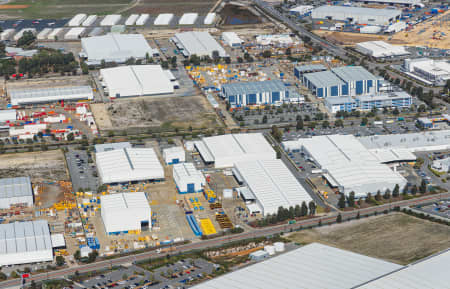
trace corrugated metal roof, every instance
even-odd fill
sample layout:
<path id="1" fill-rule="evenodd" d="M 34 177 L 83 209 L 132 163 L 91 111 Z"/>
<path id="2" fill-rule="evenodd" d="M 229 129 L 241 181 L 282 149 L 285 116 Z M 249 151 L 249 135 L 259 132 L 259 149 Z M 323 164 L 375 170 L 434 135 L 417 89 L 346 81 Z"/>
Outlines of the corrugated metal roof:
<path id="1" fill-rule="evenodd" d="M 130 148 L 133 146 L 128 142 L 118 142 L 116 143 L 112 143 L 96 144 L 95 147 L 95 152 L 101 152 L 114 150 L 119 149 Z"/>
<path id="2" fill-rule="evenodd" d="M 248 95 L 251 94 L 255 94 L 265 92 L 271 92 L 286 91 L 287 89 L 283 82 L 279 80 L 265 80 L 267 81 L 245 82 L 239 82 L 226 84 L 222 85 L 222 87 L 227 95 L 240 95 L 244 94 Z"/>
<path id="3" fill-rule="evenodd" d="M 295 69 L 301 73 L 306 72 L 310 72 L 323 71 L 328 69 L 323 65 L 321 64 L 309 64 L 311 65 L 306 65 L 296 66 Z"/>
<path id="4" fill-rule="evenodd" d="M 328 246 L 317 243 L 313 243 L 289 252 L 267 259 L 266 260 L 239 270 L 229 273 L 192 287 L 196 289 L 251 289 L 255 288 L 262 289 L 271 289 L 275 288 L 292 289 L 308 289 L 317 288 L 336 289 L 351 288 L 367 281 L 401 268 L 403 266 L 381 260 Z"/>
<path id="5" fill-rule="evenodd" d="M 154 22 L 154 25 L 169 25 L 174 16 L 174 14 L 168 13 L 163 13 L 158 15 Z"/>
<path id="6" fill-rule="evenodd" d="M 43 220 L 37 220 L 39 221 L 17 222 L 6 224 L 0 224 L 0 265 L 3 265 L 2 259 L 7 257 L 2 257 L 2 255 L 17 253 L 30 253 L 35 251 L 52 250 L 52 247 L 49 229 L 47 221 Z"/>
<path id="7" fill-rule="evenodd" d="M 204 56 L 207 55 L 212 56 L 213 51 L 218 51 L 219 56 L 223 57 L 228 56 L 226 52 L 223 48 L 208 32 L 204 31 L 192 31 L 190 32 L 184 32 L 175 34 L 174 38 L 176 42 L 180 46 L 190 55 Z"/>
<path id="8" fill-rule="evenodd" d="M 67 87 L 60 87 L 32 89 L 17 89 L 9 90 L 9 94 L 11 98 L 11 104 L 16 105 L 38 102 L 55 101 L 63 99 L 93 99 L 93 94 L 91 86 L 69 86 Z"/>
<path id="9" fill-rule="evenodd" d="M 243 161 L 235 164 L 236 169 L 242 177 L 249 188 L 258 200 L 262 207 L 264 215 L 276 213 L 280 206 L 287 208 L 297 205 L 301 205 L 304 200 L 307 203 L 312 200 L 310 196 L 292 173 L 284 164 L 280 159 L 271 160 Z"/>
<path id="10" fill-rule="evenodd" d="M 395 17 L 401 14 L 401 10 L 393 9 L 381 9 L 361 7 L 347 6 L 327 5 L 326 5 L 315 8 L 313 11 L 313 19 L 314 17 L 314 13 L 327 13 L 331 16 L 332 15 L 340 14 L 347 15 L 359 15 L 375 17 L 377 16 L 386 17 L 390 17 L 388 18 Z"/>
<path id="11" fill-rule="evenodd" d="M 117 150 L 100 152 L 96 154 L 97 166 L 101 179 L 103 183 L 119 183 L 133 181 L 138 181 L 164 178 L 164 170 L 155 152 L 152 148 L 126 148 Z"/>
<path id="12" fill-rule="evenodd" d="M 324 87 L 337 86 L 344 85 L 345 83 L 333 73 L 330 71 L 323 71 L 319 72 L 309 73 L 302 75 L 317 88 Z"/>
<path id="13" fill-rule="evenodd" d="M 193 25 L 196 21 L 198 17 L 198 13 L 186 13 L 184 14 L 183 14 L 179 21 L 179 24 L 182 25 Z"/>
<path id="14" fill-rule="evenodd" d="M 19 177 L 15 178 L 6 178 L 0 179 L 0 199 L 16 197 L 29 196 L 33 195 L 32 191 L 31 182 L 29 177 Z"/>
<path id="15" fill-rule="evenodd" d="M 101 196 L 101 200 L 102 210 L 111 210 L 113 211 L 119 209 L 126 209 L 132 211 L 137 208 L 146 208 L 150 209 L 149 204 L 144 192 L 135 192 L 133 193 L 120 193 Z"/>
<path id="16" fill-rule="evenodd" d="M 365 69 L 364 67 L 360 66 L 345 66 L 341 67 L 337 67 L 330 70 L 340 78 L 346 82 L 355 81 L 374 79 L 378 79 L 378 77 L 377 77 Z"/>
<path id="17" fill-rule="evenodd" d="M 450 280 L 449 268 L 450 264 L 450 249 L 447 250 L 414 263 L 379 278 L 373 281 L 355 288 L 368 289 L 373 289 L 377 288 L 388 289 L 412 289 L 435 288 L 449 288 Z"/>

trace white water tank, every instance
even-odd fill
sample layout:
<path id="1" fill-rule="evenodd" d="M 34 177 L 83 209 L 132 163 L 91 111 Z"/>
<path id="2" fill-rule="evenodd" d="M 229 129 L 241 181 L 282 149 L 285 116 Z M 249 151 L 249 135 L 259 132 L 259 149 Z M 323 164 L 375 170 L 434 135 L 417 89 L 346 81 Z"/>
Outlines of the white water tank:
<path id="1" fill-rule="evenodd" d="M 266 245 L 268 246 L 264 246 L 264 251 L 265 251 L 270 255 L 274 255 L 275 253 L 275 247 L 271 245 Z"/>
<path id="2" fill-rule="evenodd" d="M 285 244 L 282 242 L 276 242 L 272 245 L 274 245 L 275 251 L 276 252 L 281 252 L 285 251 Z"/>

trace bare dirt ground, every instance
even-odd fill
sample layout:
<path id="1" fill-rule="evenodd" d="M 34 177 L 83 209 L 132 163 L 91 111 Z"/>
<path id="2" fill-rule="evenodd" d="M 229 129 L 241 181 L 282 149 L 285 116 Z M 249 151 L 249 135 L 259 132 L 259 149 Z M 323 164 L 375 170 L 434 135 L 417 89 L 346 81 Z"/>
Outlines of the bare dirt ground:
<path id="1" fill-rule="evenodd" d="M 182 128 L 187 128 L 191 125 L 193 128 L 214 127 L 217 125 L 217 117 L 215 113 L 208 104 L 206 99 L 202 96 L 190 96 L 186 97 L 148 98 L 142 97 L 131 99 L 116 100 L 114 103 L 106 104 L 104 108 L 99 108 L 97 104 L 93 110 L 94 114 L 100 129 L 123 129 L 131 127 L 145 127 L 170 126 Z"/>
<path id="2" fill-rule="evenodd" d="M 7 82 L 7 89 L 25 89 L 57 87 L 76 86 L 88 85 L 89 81 L 88 76 L 84 75 L 79 75 L 77 76 L 53 77 L 45 78 L 27 79 L 23 79 L 19 81 Z"/>
<path id="3" fill-rule="evenodd" d="M 287 238 L 300 243 L 305 243 L 318 242 L 366 255 L 401 264 L 408 264 L 450 247 L 450 227 L 399 213 L 385 216 L 385 215 L 373 218 L 359 220 L 331 226 L 325 226 L 317 229 L 307 230 L 290 234 Z"/>
<path id="4" fill-rule="evenodd" d="M 410 31 L 402 31 L 392 35 L 361 34 L 345 32 L 336 32 L 321 30 L 315 30 L 314 33 L 331 41 L 344 45 L 354 45 L 360 42 L 381 40 L 393 44 L 411 46 L 426 46 L 435 48 L 446 49 L 450 48 L 450 10 L 438 16 L 434 17 L 430 20 L 421 23 L 417 25 Z"/>
<path id="5" fill-rule="evenodd" d="M 69 180 L 68 174 L 66 169 L 63 152 L 60 150 L 50 150 L 52 151 L 41 152 L 21 153 L 0 155 L 0 178 L 28 176 L 30 177 L 32 182 L 52 181 Z"/>

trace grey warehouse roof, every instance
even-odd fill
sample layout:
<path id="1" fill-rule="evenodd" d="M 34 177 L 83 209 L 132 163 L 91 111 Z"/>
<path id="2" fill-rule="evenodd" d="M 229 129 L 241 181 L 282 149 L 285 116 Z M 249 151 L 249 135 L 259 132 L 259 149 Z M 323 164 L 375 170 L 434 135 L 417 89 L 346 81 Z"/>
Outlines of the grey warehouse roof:
<path id="1" fill-rule="evenodd" d="M 332 14 L 341 13 L 347 15 L 351 14 L 354 15 L 363 15 L 387 17 L 392 18 L 390 17 L 395 17 L 401 14 L 401 11 L 396 9 L 380 9 L 360 7 L 346 6 L 335 6 L 325 5 L 314 9 L 314 12 L 327 13 Z"/>
<path id="2" fill-rule="evenodd" d="M 6 178 L 0 179 L 0 200 L 3 199 L 15 197 L 32 196 L 31 182 L 29 177 L 18 177 L 16 178 Z"/>
<path id="3" fill-rule="evenodd" d="M 357 81 L 371 79 L 376 79 L 378 78 L 361 66 L 343 66 L 345 67 L 341 67 L 333 68 L 331 71 L 346 82 L 353 81 Z"/>
<path id="4" fill-rule="evenodd" d="M 173 39 L 177 44 L 183 47 L 189 55 L 197 54 L 195 55 L 199 56 L 212 55 L 213 51 L 219 51 L 219 56 L 223 57 L 228 56 L 226 52 L 223 48 L 208 32 L 204 31 L 192 31 L 190 32 L 176 33 Z"/>
<path id="5" fill-rule="evenodd" d="M 401 268 L 402 266 L 392 263 L 317 243 L 313 243 L 291 251 L 268 259 L 264 261 L 224 275 L 192 287 L 196 289 L 254 289 L 252 288 L 265 289 L 279 288 L 288 289 L 305 289 L 318 288 L 335 289 L 351 288 L 380 276 Z"/>
<path id="6" fill-rule="evenodd" d="M 325 97 L 325 102 L 331 105 L 347 103 L 354 103 L 356 102 L 353 98 L 349 97 L 327 97 L 326 99 Z"/>
<path id="7" fill-rule="evenodd" d="M 0 227 L 0 259 L 5 258 L 1 256 L 5 254 L 40 251 L 45 250 L 52 250 L 51 238 L 47 221 L 43 220 L 37 220 L 39 221 L 17 222 L 6 224 L 1 224 Z"/>
<path id="8" fill-rule="evenodd" d="M 264 92 L 272 92 L 283 91 L 287 90 L 285 86 L 282 81 L 278 80 L 265 80 L 267 81 L 253 82 L 241 82 L 226 84 L 222 86 L 226 91 L 227 94 L 231 95 L 250 94 L 254 94 Z"/>
<path id="9" fill-rule="evenodd" d="M 303 75 L 306 79 L 312 83 L 315 87 L 325 87 L 342 85 L 346 84 L 334 74 L 330 71 L 322 71 L 320 72 L 308 73 Z"/>
<path id="10" fill-rule="evenodd" d="M 86 98 L 92 98 L 92 88 L 89 86 L 68 86 L 66 87 L 43 88 L 37 89 L 17 89 L 9 90 L 10 97 L 13 104 L 18 104 L 28 102 L 34 99 L 36 102 L 43 101 L 48 101 L 69 98 L 72 96 L 80 96 L 85 95 Z"/>
<path id="11" fill-rule="evenodd" d="M 95 147 L 95 152 L 101 152 L 115 150 L 119 149 L 130 148 L 132 147 L 130 143 L 128 142 L 117 142 L 119 143 L 114 143 L 96 144 Z"/>
<path id="12" fill-rule="evenodd" d="M 311 64 L 313 65 L 308 65 L 296 66 L 295 69 L 301 73 L 304 72 L 322 71 L 327 70 L 327 69 L 324 65 L 320 64 Z"/>

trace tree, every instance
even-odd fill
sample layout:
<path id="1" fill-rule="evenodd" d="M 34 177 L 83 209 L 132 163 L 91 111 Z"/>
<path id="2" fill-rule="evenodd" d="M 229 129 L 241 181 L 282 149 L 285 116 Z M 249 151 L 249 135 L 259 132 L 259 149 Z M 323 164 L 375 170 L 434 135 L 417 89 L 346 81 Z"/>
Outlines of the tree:
<path id="1" fill-rule="evenodd" d="M 80 260 L 81 258 L 81 254 L 80 250 L 78 250 L 73 254 L 75 255 L 73 255 L 75 260 Z"/>
<path id="2" fill-rule="evenodd" d="M 265 124 L 266 124 L 268 119 L 267 116 L 268 115 L 264 115 L 262 119 L 262 123 Z"/>
<path id="3" fill-rule="evenodd" d="M 405 196 L 408 194 L 408 189 L 409 189 L 408 185 L 405 185 L 402 191 L 402 195 Z"/>
<path id="4" fill-rule="evenodd" d="M 300 205 L 297 204 L 294 209 L 294 213 L 295 217 L 300 217 L 301 215 L 301 209 Z"/>
<path id="5" fill-rule="evenodd" d="M 417 189 L 418 190 L 416 185 L 414 185 L 411 190 L 411 194 L 414 195 L 418 194 L 417 193 Z"/>
<path id="6" fill-rule="evenodd" d="M 322 122 L 322 128 L 328 128 L 329 126 L 329 122 L 326 120 Z"/>
<path id="7" fill-rule="evenodd" d="M 96 262 L 95 261 L 98 255 L 98 252 L 95 250 L 93 250 L 90 254 L 89 252 L 88 259 L 88 263 Z"/>
<path id="8" fill-rule="evenodd" d="M 391 193 L 389 189 L 387 189 L 384 194 L 383 197 L 386 201 L 387 200 L 391 198 Z"/>
<path id="9" fill-rule="evenodd" d="M 423 178 L 420 185 L 419 191 L 421 194 L 425 194 L 427 191 L 427 185 L 425 180 Z"/>
<path id="10" fill-rule="evenodd" d="M 269 50 L 265 50 L 264 52 L 263 50 L 262 56 L 265 58 L 270 58 L 272 56 L 272 52 Z"/>
<path id="11" fill-rule="evenodd" d="M 336 120 L 334 125 L 336 126 L 334 127 L 344 127 L 344 122 L 340 119 L 338 119 Z"/>
<path id="12" fill-rule="evenodd" d="M 366 126 L 368 122 L 368 121 L 367 117 L 363 117 L 361 121 L 361 126 Z"/>
<path id="13" fill-rule="evenodd" d="M 294 219 L 295 217 L 295 211 L 293 206 L 290 206 L 289 209 L 289 219 Z"/>
<path id="14" fill-rule="evenodd" d="M 345 208 L 346 206 L 345 196 L 346 195 L 342 194 L 341 195 L 338 202 L 338 207 L 341 209 Z"/>
<path id="15" fill-rule="evenodd" d="M 315 205 L 314 201 L 310 201 L 309 204 L 309 214 L 311 215 L 315 215 L 316 209 L 316 203 Z"/>
<path id="16" fill-rule="evenodd" d="M 343 222 L 342 221 L 342 215 L 340 214 L 339 213 L 336 219 L 336 222 L 339 223 Z"/>
<path id="17" fill-rule="evenodd" d="M 29 31 L 25 31 L 22 36 L 17 42 L 17 46 L 20 47 L 22 47 L 27 46 L 31 44 L 35 41 L 36 37 L 33 33 L 34 32 Z"/>
<path id="18" fill-rule="evenodd" d="M 305 201 L 303 201 L 301 205 L 301 216 L 306 216 L 308 213 L 308 206 L 307 206 Z"/>
<path id="19" fill-rule="evenodd" d="M 303 130 L 304 126 L 304 123 L 302 118 L 301 118 L 297 120 L 296 126 L 296 130 Z"/>
<path id="20" fill-rule="evenodd" d="M 393 115 L 399 115 L 400 112 L 399 112 L 398 108 L 394 108 L 393 113 Z"/>
<path id="21" fill-rule="evenodd" d="M 271 134 L 274 138 L 276 141 L 281 142 L 282 136 L 283 136 L 283 132 L 281 130 L 280 131 L 276 125 L 273 125 L 271 129 Z"/>
<path id="22" fill-rule="evenodd" d="M 376 195 L 375 198 L 376 201 L 381 201 L 382 195 L 381 197 L 381 192 L 382 191 L 378 190 Z"/>
<path id="23" fill-rule="evenodd" d="M 355 191 L 354 193 L 353 191 L 349 193 L 348 199 L 348 203 L 350 207 L 354 207 L 355 203 Z"/>
<path id="24" fill-rule="evenodd" d="M 372 197 L 371 193 L 368 193 L 365 199 L 366 203 L 371 203 L 372 201 Z"/>
<path id="25" fill-rule="evenodd" d="M 6 280 L 7 279 L 7 275 L 5 273 L 1 272 L 0 273 L 0 280 Z"/>
<path id="26" fill-rule="evenodd" d="M 123 281 L 124 280 L 127 280 L 128 278 L 128 276 L 125 272 L 122 276 Z"/>
<path id="27" fill-rule="evenodd" d="M 399 197 L 399 186 L 400 185 L 396 184 L 392 192 L 392 197 L 395 198 Z"/>
<path id="28" fill-rule="evenodd" d="M 57 266 L 63 266 L 65 263 L 64 257 L 60 256 L 56 256 L 56 262 Z"/>
<path id="29" fill-rule="evenodd" d="M 66 138 L 68 142 L 69 141 L 73 141 L 74 139 L 74 134 L 73 133 L 69 133 Z"/>

